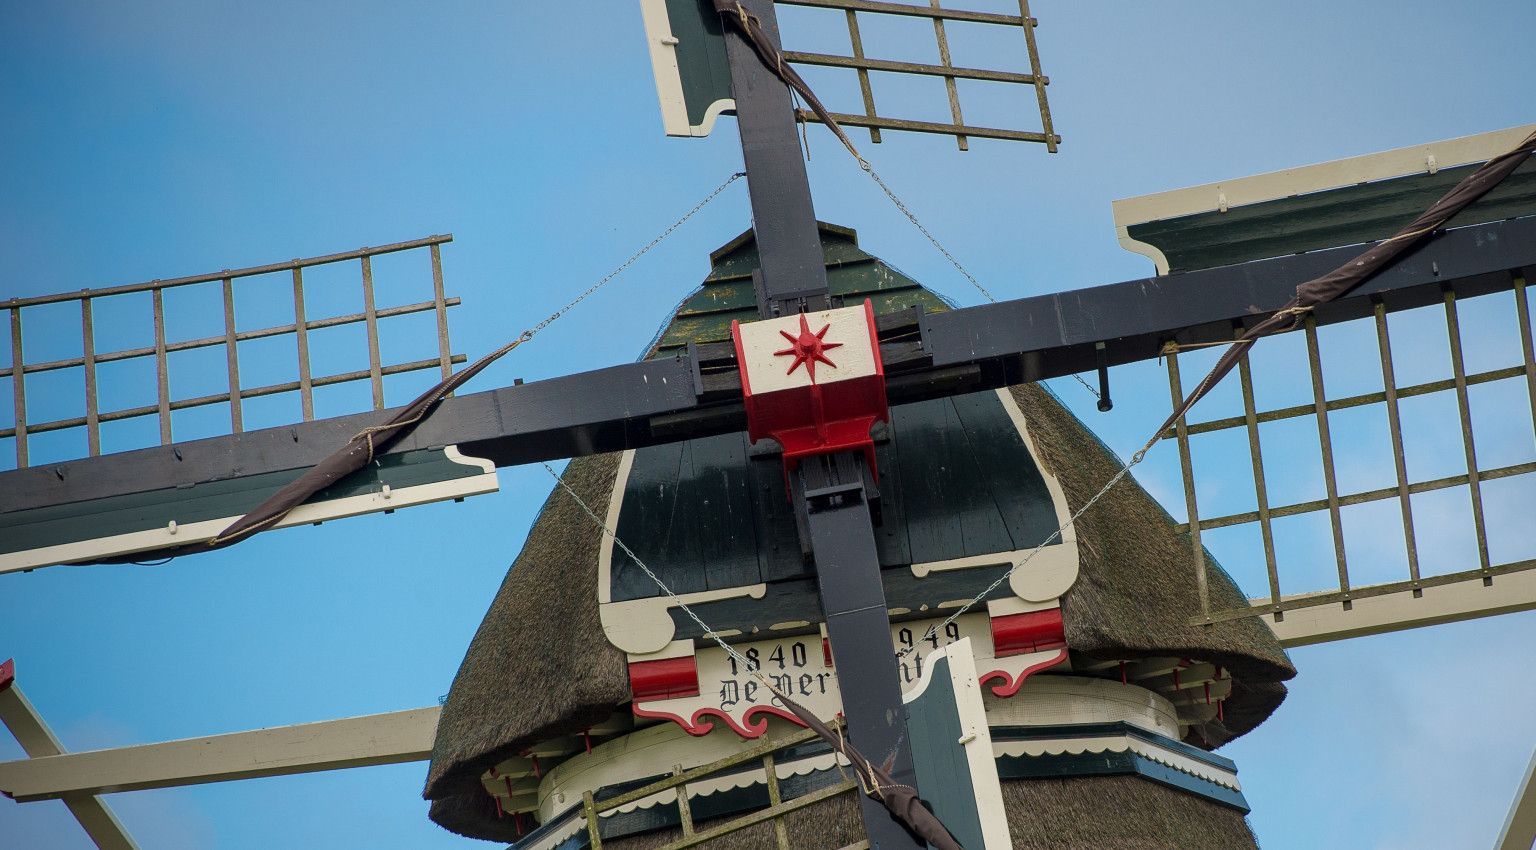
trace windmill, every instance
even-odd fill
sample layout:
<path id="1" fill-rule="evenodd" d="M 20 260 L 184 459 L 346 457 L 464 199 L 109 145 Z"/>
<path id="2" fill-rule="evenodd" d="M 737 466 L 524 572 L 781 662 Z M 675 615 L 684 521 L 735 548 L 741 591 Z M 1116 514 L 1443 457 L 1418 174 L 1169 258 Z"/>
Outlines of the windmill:
<path id="1" fill-rule="evenodd" d="M 1104 347 L 1104 354 L 1097 354 L 1101 351 L 1095 347 L 1095 343 L 1102 340 L 1094 340 L 1090 334 L 1085 337 L 1076 337 L 1071 340 L 1064 340 L 1064 344 L 1068 344 L 1068 349 L 1055 350 L 1047 355 L 1041 355 L 1048 363 L 1054 358 L 1061 358 L 1053 364 L 1049 364 L 1048 369 L 1070 369 L 1074 371 L 1093 364 L 1102 363 L 1106 364 L 1113 363 L 1120 363 L 1119 358 L 1126 358 L 1136 353 L 1138 344 L 1145 343 L 1142 350 L 1152 350 L 1152 343 L 1161 343 L 1161 340 L 1151 340 L 1159 334 L 1150 331 L 1143 334 L 1148 339 L 1133 341 L 1125 347 L 1127 348 L 1118 350 L 1113 346 L 1108 346 Z M 982 366 L 982 372 L 991 369 L 998 373 L 990 378 L 985 378 L 985 381 L 1006 381 L 1017 380 L 1018 375 L 1009 375 L 1009 369 L 1013 369 L 1011 365 L 1012 361 L 1008 359 L 1008 355 L 1000 355 L 987 359 L 992 361 L 991 366 Z M 587 430 L 587 436 L 593 438 L 594 446 L 624 446 L 627 437 L 614 437 L 613 433 L 608 433 L 604 435 L 602 427 L 592 427 Z M 540 404 L 536 401 L 530 404 L 523 398 L 539 398 L 534 395 L 522 395 L 522 398 L 514 393 L 510 401 L 507 401 L 508 409 L 517 409 L 521 410 L 534 409 L 544 409 L 549 404 Z M 376 490 L 379 494 L 379 498 L 384 498 L 383 493 L 390 492 L 390 498 L 400 498 L 407 495 L 406 491 L 409 487 L 394 486 L 389 490 L 384 490 L 384 483 L 372 483 L 369 487 L 376 487 Z M 930 335 L 934 339 L 936 343 L 941 343 L 945 338 L 945 326 L 943 326 L 943 321 L 937 321 L 937 324 L 930 324 L 922 329 L 926 335 Z M 940 389 L 935 390 L 930 387 L 925 387 L 918 381 L 913 382 L 920 385 L 907 397 L 913 400 L 921 399 L 924 392 L 943 392 L 943 387 L 940 383 Z M 708 429 L 708 424 L 696 424 L 690 423 L 686 420 L 673 420 L 680 429 L 676 433 L 691 433 L 687 431 L 693 427 L 700 427 L 700 429 Z M 345 440 L 354 432 L 346 432 L 353 425 L 344 423 L 336 426 L 332 433 L 333 437 L 337 435 Z M 58 475 L 57 470 L 41 470 L 41 472 L 48 472 L 55 476 L 58 480 L 63 481 L 70 480 L 75 477 L 77 470 L 68 469 L 63 476 Z M 554 437 L 548 437 L 548 432 L 544 432 L 544 436 L 554 449 L 544 449 L 550 452 L 556 452 L 556 450 L 561 450 L 561 437 L 554 435 Z M 647 369 L 657 369 L 656 374 L 665 375 L 669 375 L 676 380 L 684 375 L 684 372 L 668 372 L 665 368 L 665 364 L 659 370 L 653 363 Z M 432 452 L 432 441 L 421 438 L 417 444 L 428 452 Z M 290 443 L 304 443 L 309 437 L 309 432 L 305 432 L 303 438 L 293 437 L 289 437 Z M 1197 344 L 1201 339 L 1200 335 L 1196 334 L 1186 340 Z M 515 449 L 507 449 L 507 458 L 516 458 Z M 700 363 L 700 372 L 702 372 L 702 365 L 703 361 L 698 358 L 690 358 L 691 363 Z M 999 346 L 1008 346 L 1009 341 L 1003 340 L 998 340 Z M 1417 285 L 1414 283 L 1405 283 L 1401 285 L 1406 289 Z M 1275 298 L 1275 299 L 1266 302 L 1280 304 L 1283 298 Z M 1034 347 L 1021 347 L 1016 350 L 1039 350 Z M 178 526 L 177 532 L 183 533 L 187 533 L 187 529 L 182 529 Z M 193 462 L 199 459 L 191 456 L 189 451 L 187 455 Z M 381 372 L 387 367 L 379 366 L 375 369 Z M 528 392 L 532 391 L 536 384 L 531 384 L 528 388 Z M 459 441 L 452 441 L 452 443 L 440 443 L 443 444 L 459 444 Z M 953 330 L 956 324 L 950 324 L 949 329 Z M 392 504 L 406 504 L 403 500 Z M 379 506 L 387 508 L 387 504 L 379 503 Z M 1220 318 L 1213 318 L 1209 321 L 1220 321 Z M 1302 268 L 1311 267 L 1304 264 L 1300 264 Z M 548 455 L 544 457 L 557 457 L 551 453 Z M 1292 277 L 1292 283 L 1300 278 Z M 702 384 L 703 378 L 701 373 L 699 380 Z M 609 443 L 601 443 L 605 440 L 611 441 Z M 751 163 L 747 170 L 751 172 Z M 1418 280 L 1418 278 L 1409 278 L 1409 280 Z M 1217 611 L 1217 616 L 1224 612 Z M 631 370 L 631 372 L 639 372 L 639 370 Z M 614 384 L 614 386 L 622 386 L 622 384 Z M 370 375 L 370 380 L 373 380 L 373 375 Z M 1117 337 L 1117 341 L 1124 337 Z M 952 357 L 952 353 L 945 357 Z M 958 363 L 952 359 L 951 363 Z M 819 261 L 816 262 L 816 266 L 819 266 Z M 445 406 L 444 413 L 448 410 Z M 1166 334 L 1166 330 L 1160 329 Z M 603 420 L 606 422 L 614 420 Z M 766 260 L 763 261 L 766 267 Z M 703 352 L 703 354 L 708 354 L 708 352 Z M 599 414 L 603 411 L 599 409 Z M 1295 615 L 1291 617 L 1295 620 Z M 745 119 L 742 124 L 745 125 Z M 859 738 L 856 732 L 856 738 Z M 1274 603 L 1277 605 L 1282 603 Z"/>

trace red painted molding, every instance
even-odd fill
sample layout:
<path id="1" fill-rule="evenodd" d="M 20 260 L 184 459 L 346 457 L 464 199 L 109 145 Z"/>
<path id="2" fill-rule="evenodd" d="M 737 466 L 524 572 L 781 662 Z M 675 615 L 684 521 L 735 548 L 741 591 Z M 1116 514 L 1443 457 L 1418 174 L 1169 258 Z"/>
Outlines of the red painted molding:
<path id="1" fill-rule="evenodd" d="M 1045 610 L 995 617 L 990 620 L 996 658 L 1066 647 L 1063 618 L 1059 607 Z"/>
<path id="2" fill-rule="evenodd" d="M 715 720 L 723 721 L 731 730 L 744 739 L 759 738 L 768 731 L 768 717 L 779 717 L 802 727 L 806 724 L 788 710 L 766 705 L 754 706 L 744 712 L 739 722 L 729 714 L 713 707 L 702 707 L 695 710 L 689 718 L 673 712 L 646 710 L 637 703 L 633 706 L 633 713 L 638 717 L 663 719 L 675 722 L 691 736 L 702 737 L 715 728 Z"/>
<path id="3" fill-rule="evenodd" d="M 992 670 L 979 675 L 978 682 L 984 686 L 990 681 L 999 679 L 1000 683 L 992 686 L 993 695 L 1005 698 L 1014 696 L 1030 676 L 1037 672 L 1054 667 L 1066 661 L 1068 657 L 1068 651 L 1063 647 L 1053 656 L 1025 668 L 1016 678 L 1004 670 Z"/>
<path id="4" fill-rule="evenodd" d="M 14 663 L 14 659 L 8 659 L 0 664 L 0 693 L 10 688 L 14 682 L 15 676 Z"/>
<path id="5" fill-rule="evenodd" d="M 693 696 L 699 695 L 698 671 L 695 658 L 691 655 L 668 659 L 631 662 L 628 667 L 632 691 L 633 702 Z"/>

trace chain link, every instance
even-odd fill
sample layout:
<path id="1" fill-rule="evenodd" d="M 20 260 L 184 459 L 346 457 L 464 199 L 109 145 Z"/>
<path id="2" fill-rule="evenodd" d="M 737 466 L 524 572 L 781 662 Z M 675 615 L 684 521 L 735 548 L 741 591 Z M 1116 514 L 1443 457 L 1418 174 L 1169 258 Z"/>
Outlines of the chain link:
<path id="1" fill-rule="evenodd" d="M 542 462 L 543 466 L 556 482 L 612 541 L 622 551 L 634 562 L 651 581 L 703 631 L 705 637 L 710 638 L 745 670 L 752 672 L 756 669 L 749 665 L 747 660 L 727 643 L 707 624 L 632 550 L 625 544 L 607 524 L 564 480 L 548 462 Z"/>
<path id="2" fill-rule="evenodd" d="M 1073 526 L 1075 522 L 1129 473 L 1132 468 L 1142 462 L 1150 445 L 1135 454 L 1130 462 L 1126 464 L 1090 499 L 1084 504 L 1062 525 L 1033 549 L 1019 562 L 945 620 L 929 629 L 917 640 L 897 654 L 898 661 L 913 652 L 921 642 L 935 636 L 946 627 L 983 600 L 1025 566 L 1043 549 L 1062 537 L 1067 529 Z"/>
<path id="3" fill-rule="evenodd" d="M 735 181 L 746 176 L 746 172 L 735 172 L 692 208 L 648 243 L 633 254 L 621 264 L 547 318 L 522 334 L 521 341 L 525 341 L 551 324 L 626 270 L 643 256 L 671 235 L 676 229 L 689 220 Z"/>
<path id="4" fill-rule="evenodd" d="M 990 302 L 996 303 L 997 299 L 952 253 L 945 248 L 909 207 L 885 182 L 865 159 L 851 145 L 849 149 L 863 171 L 867 173 L 893 204 L 909 221 L 948 261 L 976 289 Z M 1101 394 L 1079 375 L 1074 373 L 1072 377 L 1097 399 L 1102 399 Z"/>

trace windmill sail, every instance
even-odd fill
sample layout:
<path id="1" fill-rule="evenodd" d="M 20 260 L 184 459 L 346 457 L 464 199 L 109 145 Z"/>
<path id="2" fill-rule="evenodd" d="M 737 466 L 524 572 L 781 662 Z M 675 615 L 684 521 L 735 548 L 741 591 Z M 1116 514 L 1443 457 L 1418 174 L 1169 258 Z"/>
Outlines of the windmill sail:
<path id="1" fill-rule="evenodd" d="M 253 404 L 287 401 L 291 423 L 316 421 L 317 394 L 324 410 L 328 393 L 351 387 L 377 411 L 386 405 L 386 379 L 434 372 L 446 378 L 465 357 L 450 350 L 447 311 L 460 302 L 444 292 L 440 250 L 452 237 L 446 235 L 269 265 L 7 302 L 13 366 L 0 372 L 13 386 L 15 425 L 0 432 L 14 443 L 17 470 L 44 464 L 67 491 L 48 505 L 0 511 L 0 573 L 62 563 L 142 559 L 137 553 L 200 549 L 248 512 L 297 480 L 313 461 L 298 437 L 272 440 L 270 414 L 258 429 Z M 495 491 L 494 465 L 441 444 L 388 456 L 348 477 L 331 481 L 295 512 L 269 524 L 274 527 L 322 521 Z M 201 477 L 197 488 L 170 485 L 98 499 L 67 496 L 75 457 L 140 458 L 159 466 L 195 465 L 233 441 L 267 442 L 267 452 L 290 460 L 262 470 L 235 470 Z M 83 319 L 80 358 L 29 364 L 22 353 L 26 319 L 33 309 L 75 304 Z M 28 418 L 27 376 L 60 371 L 82 372 L 85 390 L 77 417 L 54 420 Z M 381 334 L 416 317 L 433 319 L 435 356 L 410 361 L 381 355 Z M 150 365 L 158 379 L 129 402 L 119 386 L 98 380 L 99 371 L 135 362 Z M 177 309 L 203 295 L 221 303 L 223 334 L 202 337 L 185 329 L 192 316 Z M 178 390 L 184 380 L 203 377 L 197 362 L 175 358 L 200 353 L 220 353 L 220 392 L 190 395 Z M 227 436 L 186 440 L 179 417 L 222 409 L 228 412 Z M 379 297 L 374 278 L 387 270 L 392 282 L 415 285 L 387 289 L 421 292 L 423 299 L 399 304 Z M 119 338 L 135 324 L 152 345 L 109 349 L 97 339 Z M 72 438 L 74 453 L 60 452 L 54 440 L 46 457 L 32 447 L 40 433 Z M 327 337 L 360 329 L 361 352 L 346 349 Z M 116 428 L 158 445 L 124 452 Z M 347 370 L 321 364 L 364 361 L 366 369 Z M 279 319 L 270 307 L 286 302 L 292 311 Z M 340 443 L 329 434 L 320 449 L 328 453 Z M 336 305 L 350 302 L 362 306 L 353 312 Z"/>
<path id="2" fill-rule="evenodd" d="M 1256 532 L 1261 562 L 1241 570 L 1255 579 L 1245 584 L 1282 636 L 1299 621 L 1318 640 L 1333 633 L 1317 625 L 1320 607 L 1361 614 L 1333 618 L 1347 633 L 1365 633 L 1536 605 L 1524 572 L 1536 565 L 1535 554 L 1490 530 L 1490 514 L 1510 515 L 1506 506 L 1536 471 L 1528 439 L 1536 430 L 1536 368 L 1533 358 L 1528 265 L 1467 278 L 1434 263 L 1432 272 L 1447 282 L 1405 303 L 1369 298 L 1341 323 L 1322 331 L 1313 315 L 1294 319 L 1300 343 L 1262 369 L 1231 351 L 1217 364 L 1238 366 L 1241 407 L 1212 415 L 1211 405 L 1196 406 L 1197 422 L 1178 415 L 1168 434 L 1178 442 L 1194 568 L 1203 571 L 1202 535 Z M 1446 208 L 1454 193 L 1438 204 L 1433 200 L 1483 174 L 1501 178 L 1485 194 L 1420 228 L 1471 226 L 1536 213 L 1536 162 L 1525 158 L 1536 141 L 1531 126 L 1117 202 L 1116 214 L 1122 245 L 1150 256 L 1162 271 L 1183 272 L 1381 237 L 1427 206 Z M 1489 411 L 1474 398 L 1503 387 L 1525 397 L 1530 414 L 1525 451 L 1498 455 L 1526 460 L 1490 463 L 1485 424 Z M 1330 570 L 1308 570 L 1304 579 L 1277 554 L 1278 527 L 1320 517 Z M 1236 489 L 1252 488 L 1251 510 L 1202 505 L 1197 493 L 1211 485 L 1217 469 L 1238 470 Z M 1448 516 L 1457 516 L 1455 533 L 1470 541 L 1459 563 L 1431 563 L 1425 553 L 1429 520 L 1445 535 Z M 1226 432 L 1246 434 L 1249 457 L 1213 466 L 1196 463 L 1201 440 Z M 1191 359 L 1205 353 L 1173 341 L 1166 349 L 1171 394 L 1182 399 Z M 1294 477 L 1299 468 L 1317 483 L 1308 498 L 1273 498 L 1276 477 Z M 1373 391 L 1331 394 L 1327 380 L 1344 370 L 1373 374 Z M 1303 403 L 1274 407 L 1255 402 L 1271 387 L 1299 382 L 1307 393 Z M 1448 415 L 1433 442 L 1411 439 L 1417 421 L 1439 403 Z M 1427 343 L 1444 354 L 1435 380 L 1407 379 L 1405 371 L 1424 359 Z M 1384 459 L 1371 474 L 1340 483 L 1352 454 Z M 1201 617 L 1207 622 L 1251 615 L 1253 608 L 1205 605 Z M 1301 435 L 1316 449 L 1298 452 L 1293 441 L 1276 443 L 1282 432 Z M 1394 568 L 1383 568 L 1379 546 L 1396 550 Z M 1464 601 L 1464 588 L 1486 588 L 1480 600 Z M 1346 365 L 1325 354 L 1329 349 L 1351 352 Z M 1459 469 L 1452 470 L 1432 457 L 1461 458 Z M 1496 176 L 1481 161 L 1490 159 L 1505 166 Z M 1253 331 L 1234 321 L 1233 339 Z M 1481 355 L 1470 367 L 1469 345 Z M 1386 535 L 1387 544 L 1364 543 Z M 1355 427 L 1339 428 L 1343 416 Z"/>

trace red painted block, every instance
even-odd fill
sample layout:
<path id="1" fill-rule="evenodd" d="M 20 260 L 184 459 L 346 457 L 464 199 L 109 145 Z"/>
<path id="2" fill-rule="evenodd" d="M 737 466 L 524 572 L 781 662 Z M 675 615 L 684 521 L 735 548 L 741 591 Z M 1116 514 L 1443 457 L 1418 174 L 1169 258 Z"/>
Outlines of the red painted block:
<path id="1" fill-rule="evenodd" d="M 632 691 L 632 698 L 635 702 L 693 696 L 700 694 L 696 659 L 690 655 L 676 658 L 647 661 L 631 662 L 628 667 Z"/>
<path id="2" fill-rule="evenodd" d="M 996 617 L 990 620 L 996 658 L 1020 654 L 1065 648 L 1064 627 L 1061 609 L 1053 609 Z"/>

